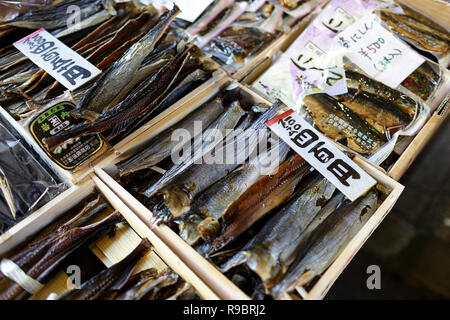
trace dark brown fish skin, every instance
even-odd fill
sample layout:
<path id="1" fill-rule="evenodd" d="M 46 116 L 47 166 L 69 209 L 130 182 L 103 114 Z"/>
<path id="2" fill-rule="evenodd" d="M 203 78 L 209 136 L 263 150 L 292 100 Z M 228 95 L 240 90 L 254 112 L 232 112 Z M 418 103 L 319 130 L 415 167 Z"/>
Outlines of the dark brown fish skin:
<path id="1" fill-rule="evenodd" d="M 60 297 L 60 300 L 94 300 L 99 298 L 114 286 L 115 286 L 122 276 L 126 275 L 132 271 L 139 260 L 149 252 L 151 245 L 148 239 L 143 239 L 140 243 L 132 252 L 119 262 L 101 272 L 81 285 L 80 289 L 75 289 Z"/>
<path id="2" fill-rule="evenodd" d="M 221 236 L 213 242 L 216 249 L 224 246 L 245 231 L 272 209 L 278 206 L 291 196 L 299 180 L 307 173 L 310 168 L 309 164 L 302 158 L 298 155 L 295 156 L 281 164 L 278 170 L 275 174 L 264 176 L 261 178 L 242 194 L 228 209 L 223 215 L 222 230 Z"/>
<path id="3" fill-rule="evenodd" d="M 92 121 L 97 119 L 106 104 L 133 78 L 134 74 L 138 69 L 144 59 L 154 48 L 157 42 L 162 36 L 164 32 L 168 27 L 170 23 L 180 11 L 175 5 L 173 9 L 164 13 L 156 24 L 132 46 L 117 60 L 104 71 L 90 88 L 71 114 L 71 116 L 84 118 Z"/>
<path id="4" fill-rule="evenodd" d="M 144 294 L 145 296 L 145 291 L 146 287 L 152 285 L 158 277 L 158 273 L 156 269 L 151 268 L 142 271 L 132 276 L 114 297 L 115 300 L 139 300 Z"/>
<path id="5" fill-rule="evenodd" d="M 335 98 L 323 93 L 309 95 L 304 98 L 304 102 L 316 125 L 328 137 L 337 141 L 346 140 L 348 147 L 357 152 L 363 154 L 371 154 L 380 148 L 386 142 L 386 138 L 361 117 Z M 346 123 L 353 128 L 352 130 L 344 128 L 340 129 L 330 122 L 330 115 L 333 115 Z M 358 133 L 366 136 L 373 142 L 358 141 Z"/>
<path id="6" fill-rule="evenodd" d="M 105 219 L 87 226 L 74 228 L 54 238 L 43 254 L 39 261 L 26 272 L 30 277 L 42 283 L 59 265 L 67 255 L 79 247 L 91 243 L 106 233 L 114 230 L 115 224 L 121 221 L 123 217 L 118 213 L 113 213 Z M 12 300 L 23 299 L 29 296 L 29 293 L 24 290 L 20 285 L 15 283 L 0 294 L 0 300 Z"/>
<path id="7" fill-rule="evenodd" d="M 173 82 L 184 63 L 194 49 L 192 46 L 187 46 L 187 48 L 180 53 L 171 61 L 164 66 L 154 75 L 150 81 L 144 81 L 142 86 L 140 86 L 118 105 L 102 114 L 95 122 L 86 124 L 79 124 L 66 131 L 47 139 L 45 143 L 48 149 L 52 151 L 66 140 L 90 134 L 101 133 L 111 129 L 119 132 L 127 128 L 125 126 L 138 117 L 151 112 L 162 102 L 164 94 Z"/>
<path id="8" fill-rule="evenodd" d="M 445 55 L 449 52 L 450 48 L 449 34 L 440 28 L 436 29 L 434 24 L 429 21 L 421 21 L 424 17 L 418 21 L 417 16 L 411 17 L 407 15 L 398 14 L 382 10 L 381 9 L 380 15 L 384 22 L 395 32 L 403 36 L 427 50 Z"/>

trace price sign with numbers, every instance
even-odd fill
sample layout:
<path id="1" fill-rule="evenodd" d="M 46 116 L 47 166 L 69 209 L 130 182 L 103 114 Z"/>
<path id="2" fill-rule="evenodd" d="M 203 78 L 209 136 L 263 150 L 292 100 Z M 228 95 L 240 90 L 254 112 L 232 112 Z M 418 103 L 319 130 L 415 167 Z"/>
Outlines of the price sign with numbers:
<path id="1" fill-rule="evenodd" d="M 348 157 L 318 131 L 291 109 L 266 123 L 272 131 L 273 131 L 295 151 L 327 179 L 348 198 L 353 201 L 363 195 L 376 184 L 375 180 L 357 165 Z"/>
<path id="2" fill-rule="evenodd" d="M 14 43 L 14 46 L 26 56 L 34 63 L 47 72 L 54 78 L 68 89 L 72 91 L 99 75 L 101 71 L 84 58 L 56 38 L 44 29 L 43 28 Z"/>
<path id="3" fill-rule="evenodd" d="M 370 14 L 363 17 L 340 33 L 334 38 L 338 44 L 346 49 L 346 56 L 356 64 L 371 77 L 391 87 L 395 88 L 424 62 L 424 58 L 414 51 L 406 44 L 397 38 L 380 24 L 374 14 Z"/>

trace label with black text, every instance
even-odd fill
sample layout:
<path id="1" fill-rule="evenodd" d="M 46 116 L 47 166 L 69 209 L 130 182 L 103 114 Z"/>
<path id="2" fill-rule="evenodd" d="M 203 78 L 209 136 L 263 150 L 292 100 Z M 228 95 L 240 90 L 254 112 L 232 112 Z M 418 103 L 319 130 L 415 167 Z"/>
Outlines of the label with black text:
<path id="1" fill-rule="evenodd" d="M 349 199 L 353 201 L 363 195 L 376 184 L 375 180 L 348 157 L 333 144 L 323 135 L 291 109 L 267 122 L 268 127 L 273 131 L 295 151 L 328 180 Z"/>
<path id="2" fill-rule="evenodd" d="M 34 63 L 48 73 L 55 79 L 68 89 L 72 91 L 99 75 L 101 71 L 84 58 L 56 38 L 44 29 L 40 29 L 13 44 L 19 50 Z"/>

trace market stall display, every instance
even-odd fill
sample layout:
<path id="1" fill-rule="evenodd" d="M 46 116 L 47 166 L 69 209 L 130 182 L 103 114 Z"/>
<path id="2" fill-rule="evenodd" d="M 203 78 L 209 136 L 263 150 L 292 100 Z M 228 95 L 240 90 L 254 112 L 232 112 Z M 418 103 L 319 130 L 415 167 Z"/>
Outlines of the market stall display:
<path id="1" fill-rule="evenodd" d="M 238 299 L 273 300 L 322 299 L 357 252 L 394 206 L 404 188 L 398 181 L 447 116 L 450 81 L 448 66 L 450 36 L 447 28 L 403 1 L 360 0 L 254 1 L 212 0 L 189 6 L 184 0 L 166 1 L 59 0 L 14 7 L 6 0 L 7 11 L 0 15 L 0 220 L 0 299 L 96 300 L 161 300 Z M 75 284 L 67 266 L 81 266 L 82 272 Z M 68 14 L 72 5 L 79 9 L 74 17 Z"/>

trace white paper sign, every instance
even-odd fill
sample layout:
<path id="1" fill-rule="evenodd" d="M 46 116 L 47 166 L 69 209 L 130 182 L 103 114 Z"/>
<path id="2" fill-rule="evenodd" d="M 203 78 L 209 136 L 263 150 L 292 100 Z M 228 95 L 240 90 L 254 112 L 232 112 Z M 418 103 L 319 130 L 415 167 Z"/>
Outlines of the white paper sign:
<path id="1" fill-rule="evenodd" d="M 328 180 L 349 199 L 353 201 L 363 195 L 376 184 L 376 181 L 350 159 L 323 135 L 291 109 L 286 112 L 269 121 L 266 123 L 269 127 L 274 132 L 295 151 Z"/>
<path id="2" fill-rule="evenodd" d="M 195 22 L 196 20 L 203 12 L 214 0 L 144 0 L 143 3 L 147 4 L 152 3 L 153 6 L 159 10 L 165 7 L 169 9 L 173 8 L 173 2 L 177 5 L 182 12 L 176 17 L 190 22 Z"/>
<path id="3" fill-rule="evenodd" d="M 44 29 L 41 29 L 14 43 L 14 46 L 26 56 L 34 63 L 47 72 L 54 78 L 68 89 L 72 91 L 89 81 L 101 73 L 101 71 L 77 53 L 68 47 Z"/>
<path id="4" fill-rule="evenodd" d="M 375 15 L 371 14 L 363 17 L 340 33 L 334 38 L 336 42 L 347 50 L 346 56 L 371 77 L 393 88 L 397 87 L 426 60 L 396 37 L 379 23 Z"/>

